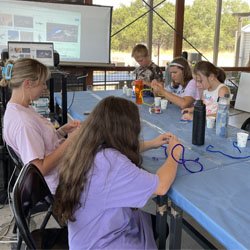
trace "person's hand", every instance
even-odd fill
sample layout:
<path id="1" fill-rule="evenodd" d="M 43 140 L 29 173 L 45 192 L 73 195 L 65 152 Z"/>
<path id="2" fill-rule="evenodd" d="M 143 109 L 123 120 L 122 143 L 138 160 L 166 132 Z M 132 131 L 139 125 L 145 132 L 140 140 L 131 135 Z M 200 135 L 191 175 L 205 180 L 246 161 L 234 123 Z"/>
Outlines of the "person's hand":
<path id="1" fill-rule="evenodd" d="M 74 120 L 70 122 L 69 122 L 61 127 L 60 129 L 62 129 L 65 134 L 67 134 L 72 133 L 75 129 L 80 127 L 81 123 L 81 121 L 79 120 Z"/>
<path id="2" fill-rule="evenodd" d="M 169 145 L 167 149 L 168 156 L 170 156 L 173 148 L 176 144 L 181 144 L 182 146 L 182 144 L 178 139 L 176 136 L 172 135 L 169 139 Z M 177 148 L 176 146 L 173 152 L 173 155 L 176 160 L 179 160 L 180 156 L 182 152 L 182 148 L 181 146 L 177 146 Z"/>
<path id="3" fill-rule="evenodd" d="M 183 120 L 193 120 L 193 113 L 186 113 L 180 118 Z"/>
<path id="4" fill-rule="evenodd" d="M 161 93 L 164 89 L 163 84 L 154 79 L 151 83 L 151 87 L 153 88 L 155 94 L 160 94 L 158 93 L 162 94 Z"/>
<path id="5" fill-rule="evenodd" d="M 136 85 L 136 81 L 134 81 L 136 80 L 132 81 L 131 86 L 135 86 Z"/>
<path id="6" fill-rule="evenodd" d="M 183 120 L 193 120 L 193 108 L 186 108 L 181 111 L 183 115 L 181 118 Z"/>
<path id="7" fill-rule="evenodd" d="M 153 148 L 157 148 L 163 145 L 164 144 L 168 144 L 170 139 L 173 135 L 172 133 L 168 133 L 166 134 L 162 134 L 157 137 L 156 138 L 152 140 L 152 144 Z"/>
<path id="8" fill-rule="evenodd" d="M 181 113 L 182 111 L 182 114 L 188 113 L 192 113 L 193 112 L 193 108 L 186 108 L 182 109 Z"/>

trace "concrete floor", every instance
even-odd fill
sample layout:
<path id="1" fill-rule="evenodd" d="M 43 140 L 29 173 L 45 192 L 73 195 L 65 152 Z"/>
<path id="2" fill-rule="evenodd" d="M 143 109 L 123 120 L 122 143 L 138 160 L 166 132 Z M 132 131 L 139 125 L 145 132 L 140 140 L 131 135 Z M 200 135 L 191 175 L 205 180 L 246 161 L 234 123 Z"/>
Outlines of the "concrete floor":
<path id="1" fill-rule="evenodd" d="M 9 205 L 3 205 L 5 206 L 0 205 L 0 249 L 3 250 L 15 249 L 15 245 L 16 237 L 12 232 L 13 228 L 13 216 Z M 233 109 L 230 109 L 229 125 L 240 128 L 242 124 L 246 119 L 250 117 L 250 113 L 248 113 Z M 190 223 L 205 237 L 215 246 L 219 249 L 224 249 L 222 245 L 217 241 L 205 230 L 188 214 L 184 213 L 184 218 Z M 182 237 L 182 249 L 204 249 L 195 241 L 183 230 Z M 154 204 L 150 202 L 145 208 L 146 211 L 155 211 Z M 36 220 L 40 220 L 40 215 L 31 220 L 34 227 L 36 223 Z M 50 221 L 50 225 L 56 225 L 56 222 L 52 220 Z M 168 248 L 168 240 L 167 242 L 167 250 Z"/>

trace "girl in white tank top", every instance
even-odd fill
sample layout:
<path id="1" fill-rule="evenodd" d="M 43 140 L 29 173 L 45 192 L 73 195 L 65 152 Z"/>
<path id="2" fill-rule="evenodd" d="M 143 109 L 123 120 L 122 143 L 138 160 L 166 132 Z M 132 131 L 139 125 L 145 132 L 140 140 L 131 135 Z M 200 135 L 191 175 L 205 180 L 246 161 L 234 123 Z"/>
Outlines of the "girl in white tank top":
<path id="1" fill-rule="evenodd" d="M 226 77 L 225 73 L 222 69 L 217 67 L 211 63 L 207 61 L 200 61 L 194 67 L 193 71 L 197 85 L 197 87 L 203 90 L 202 99 L 206 106 L 206 114 L 209 116 L 216 116 L 217 112 L 217 106 L 218 106 L 217 102 L 219 97 L 224 97 L 225 93 L 230 95 L 230 89 L 225 85 L 223 83 Z M 193 108 L 190 108 L 182 110 L 183 115 L 182 119 L 187 120 L 192 120 L 193 118 L 192 111 L 193 113 Z M 188 111 L 188 113 L 185 112 Z"/>

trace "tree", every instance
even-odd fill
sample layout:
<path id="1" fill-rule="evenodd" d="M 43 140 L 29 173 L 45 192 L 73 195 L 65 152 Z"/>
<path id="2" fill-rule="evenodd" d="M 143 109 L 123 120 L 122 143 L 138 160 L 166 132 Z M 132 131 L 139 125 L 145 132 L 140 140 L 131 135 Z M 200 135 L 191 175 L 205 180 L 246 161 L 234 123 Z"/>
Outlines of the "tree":
<path id="1" fill-rule="evenodd" d="M 183 35 L 191 44 L 199 50 L 212 50 L 214 45 L 214 36 L 216 17 L 217 0 L 194 0 L 193 5 L 191 6 L 185 6 L 184 27 Z M 235 33 L 237 29 L 238 19 L 232 16 L 232 13 L 237 12 L 249 12 L 249 3 L 247 3 L 242 0 L 223 0 L 220 31 L 220 49 L 225 50 L 233 50 L 235 41 Z M 112 37 L 111 44 L 112 49 L 123 51 L 132 49 L 136 43 L 147 41 L 147 15 L 146 15 L 116 35 Z M 144 4 L 142 0 L 134 0 L 129 7 L 122 5 L 122 7 L 113 11 L 112 26 L 112 30 L 113 34 L 137 18 L 148 10 L 148 7 Z M 154 14 L 153 29 L 153 44 L 166 49 L 169 49 L 173 48 L 173 40 L 174 32 L 172 28 L 167 24 L 156 14 Z M 167 1 L 155 9 L 168 23 L 174 27 L 175 17 L 175 5 Z M 185 49 L 190 48 L 190 44 L 183 42 L 183 48 Z M 243 25 L 250 23 L 250 20 L 244 19 Z M 160 0 L 155 0 L 154 5 L 160 2 Z"/>

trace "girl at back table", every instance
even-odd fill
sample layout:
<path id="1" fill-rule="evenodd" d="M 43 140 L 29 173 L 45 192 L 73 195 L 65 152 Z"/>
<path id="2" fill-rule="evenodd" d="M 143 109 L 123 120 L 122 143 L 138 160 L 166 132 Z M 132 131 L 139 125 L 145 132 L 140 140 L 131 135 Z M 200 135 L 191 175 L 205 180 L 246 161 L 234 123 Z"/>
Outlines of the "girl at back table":
<path id="1" fill-rule="evenodd" d="M 198 89 L 203 90 L 202 99 L 206 107 L 206 116 L 216 116 L 218 107 L 218 97 L 224 97 L 225 94 L 229 94 L 230 97 L 230 91 L 228 87 L 224 84 L 223 84 L 226 78 L 225 72 L 220 68 L 217 67 L 213 64 L 207 61 L 199 61 L 195 66 L 193 70 L 194 76 L 196 80 Z M 193 120 L 193 108 L 189 108 L 191 109 L 186 109 L 182 110 L 183 115 L 182 119 L 187 120 Z"/>
<path id="2" fill-rule="evenodd" d="M 33 100 L 38 100 L 43 90 L 47 89 L 46 82 L 50 75 L 49 69 L 44 65 L 36 60 L 28 58 L 21 58 L 14 61 L 9 59 L 2 70 L 3 79 L 0 83 L 1 86 L 7 86 L 12 89 L 12 94 L 4 114 L 3 129 L 3 136 L 5 141 L 17 154 L 21 159 L 24 164 L 26 164 L 30 162 L 37 166 L 43 175 L 52 193 L 54 194 L 58 181 L 58 169 L 60 165 L 60 161 L 68 145 L 72 139 L 69 138 L 65 140 L 64 136 L 79 127 L 81 121 L 73 121 L 66 124 L 57 130 L 54 127 L 48 120 L 36 112 L 33 107 L 30 106 Z"/>
<path id="3" fill-rule="evenodd" d="M 164 84 L 157 81 L 153 80 L 151 85 L 155 93 L 156 93 L 168 99 L 169 101 L 183 109 L 189 107 L 191 107 L 196 100 L 200 99 L 201 94 L 198 88 L 197 88 L 195 80 L 192 77 L 192 72 L 190 67 L 187 61 L 184 57 L 177 57 L 168 65 L 171 75 L 172 81 L 170 85 L 166 86 L 166 90 L 164 87 L 163 88 Z"/>
<path id="4" fill-rule="evenodd" d="M 171 134 L 163 134 L 150 141 L 138 142 L 141 129 L 138 107 L 132 102 L 123 98 L 110 96 L 100 101 L 96 106 L 78 132 L 78 138 L 71 146 L 67 152 L 59 176 L 59 185 L 56 191 L 54 207 L 54 211 L 61 220 L 68 223 L 70 249 L 156 249 L 152 228 L 150 215 L 140 210 L 136 209 L 144 206 L 149 198 L 154 194 L 163 196 L 168 191 L 176 175 L 177 165 L 170 153 L 165 163 L 157 170 L 156 174 L 152 174 L 140 168 L 142 161 L 140 152 L 159 147 L 163 144 L 169 143 L 168 149 L 169 153 L 175 145 L 179 142 L 177 138 Z M 179 159 L 181 148 L 177 146 L 173 153 L 175 158 Z"/>

